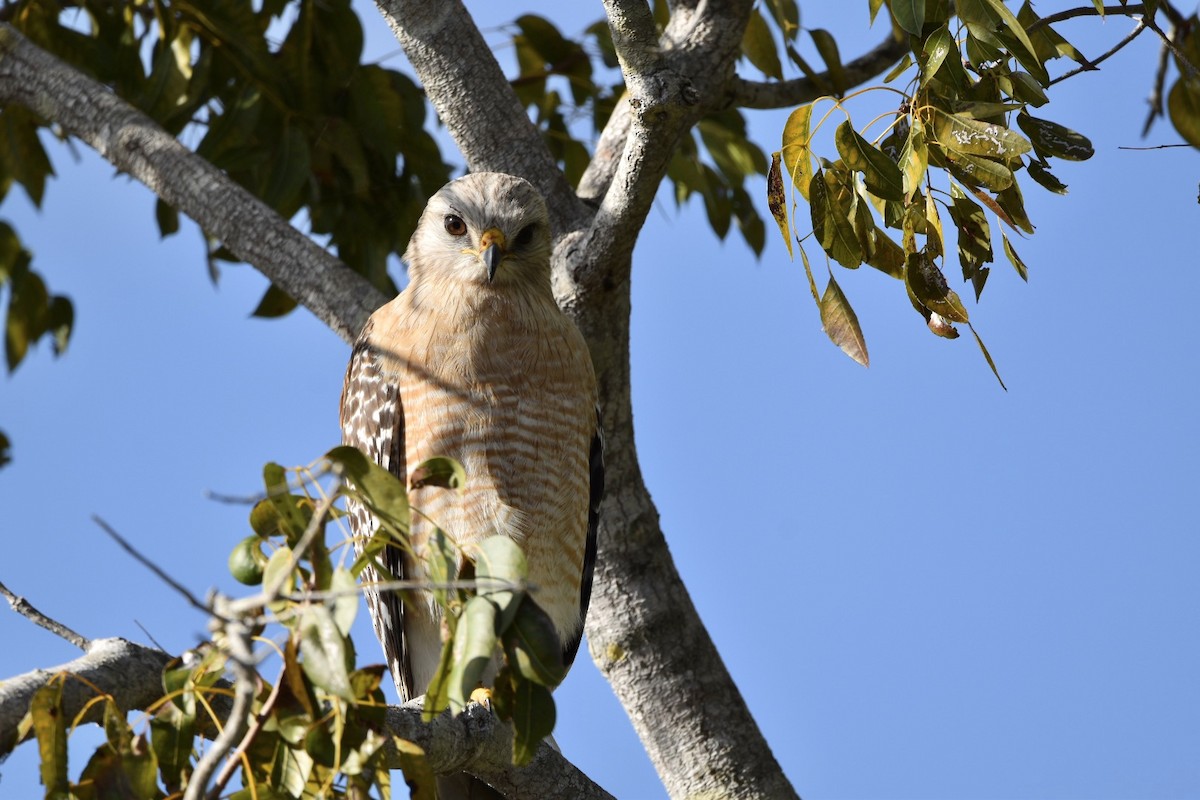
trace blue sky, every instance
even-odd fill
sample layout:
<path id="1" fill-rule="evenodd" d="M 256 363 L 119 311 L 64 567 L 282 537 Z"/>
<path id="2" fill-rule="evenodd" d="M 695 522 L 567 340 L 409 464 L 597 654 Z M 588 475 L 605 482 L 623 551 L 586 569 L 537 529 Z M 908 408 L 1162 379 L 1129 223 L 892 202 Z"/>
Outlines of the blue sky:
<path id="1" fill-rule="evenodd" d="M 968 337 L 950 343 L 929 334 L 897 283 L 872 270 L 836 273 L 864 326 L 873 366 L 863 370 L 825 339 L 801 269 L 771 229 L 766 252 L 757 262 L 736 237 L 717 242 L 697 204 L 678 213 L 665 193 L 639 239 L 633 284 L 633 387 L 638 453 L 674 556 L 703 618 L 788 776 L 805 798 L 1179 798 L 1200 796 L 1200 656 L 1196 480 L 1199 476 L 1194 298 L 1200 295 L 1195 231 L 1200 163 L 1194 150 L 1126 151 L 1117 147 L 1178 142 L 1166 124 L 1139 138 L 1158 47 L 1149 33 L 1102 69 L 1056 86 L 1042 115 L 1087 134 L 1097 157 L 1055 170 L 1072 191 L 1066 198 L 1025 189 L 1036 236 L 1013 241 L 1031 270 L 1027 285 L 1001 260 L 972 315 L 1011 391 L 1001 391 Z M 78 326 L 69 353 L 56 361 L 43 346 L 0 386 L 0 424 L 14 441 L 15 462 L 0 473 L 4 520 L 0 581 L 85 635 L 147 640 L 138 623 L 169 651 L 182 651 L 202 635 L 205 620 L 104 538 L 88 517 L 98 513 L 193 590 L 239 591 L 224 567 L 230 547 L 248 533 L 245 508 L 211 502 L 205 492 L 253 493 L 264 462 L 307 463 L 338 442 L 337 405 L 348 348 L 304 310 L 278 322 L 248 318 L 267 282 L 249 267 L 227 267 L 215 289 L 206 276 L 196 226 L 160 243 L 150 194 L 86 152 L 77 164 L 62 146 L 50 145 L 58 172 L 39 214 L 15 191 L 0 212 L 15 225 L 53 289 L 75 300 Z M 568 756 L 619 798 L 661 798 L 663 791 L 623 712 L 590 662 L 582 657 L 560 691 L 557 738 Z M 71 660 L 73 649 L 13 614 L 0 614 L 0 676 Z M 866 4 L 806 4 L 802 23 L 832 30 L 848 57 L 880 34 L 865 30 Z M 1092 57 L 1128 32 L 1132 22 L 1081 20 L 1061 30 Z M 34 751 L 25 746 L 0 767 L 0 797 L 35 796 Z M 752 116 L 752 133 L 768 151 L 776 148 L 786 111 Z M 396 51 L 383 21 L 367 14 L 368 46 L 376 55 Z M 601 10 L 563 19 L 560 2 L 540 12 L 576 33 Z M 509 10 L 474 3 L 491 42 Z M 368 626 L 359 624 L 360 661 L 378 660 Z"/>

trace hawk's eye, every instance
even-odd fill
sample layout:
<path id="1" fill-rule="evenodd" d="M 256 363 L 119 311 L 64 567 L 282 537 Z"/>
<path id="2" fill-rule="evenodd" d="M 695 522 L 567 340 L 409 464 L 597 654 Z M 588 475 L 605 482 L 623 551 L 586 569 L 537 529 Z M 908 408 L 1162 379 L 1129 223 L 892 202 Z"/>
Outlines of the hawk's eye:
<path id="1" fill-rule="evenodd" d="M 446 231 L 453 236 L 464 236 L 467 232 L 467 226 L 460 216 L 449 214 L 444 217 L 444 226 Z"/>
<path id="2" fill-rule="evenodd" d="M 534 224 L 529 224 L 522 229 L 518 234 L 515 240 L 515 244 L 522 246 L 529 244 L 532 240 L 536 225 Z"/>

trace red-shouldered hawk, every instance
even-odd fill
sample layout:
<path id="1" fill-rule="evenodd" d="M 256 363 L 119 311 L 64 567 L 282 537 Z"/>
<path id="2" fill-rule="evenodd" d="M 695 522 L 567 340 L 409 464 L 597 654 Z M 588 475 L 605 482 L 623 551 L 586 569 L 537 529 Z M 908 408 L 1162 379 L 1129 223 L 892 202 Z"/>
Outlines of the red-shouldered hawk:
<path id="1" fill-rule="evenodd" d="M 370 317 L 353 349 L 341 400 L 343 442 L 357 447 L 408 485 L 409 471 L 431 456 L 456 458 L 466 470 L 466 489 L 410 488 L 413 546 L 419 554 L 435 522 L 466 549 L 490 535 L 504 534 L 520 544 L 526 555 L 533 598 L 553 619 L 569 665 L 578 649 L 589 599 L 596 548 L 597 507 L 604 482 L 596 382 L 588 348 L 576 326 L 557 306 L 551 288 L 551 235 L 546 204 L 533 186 L 523 179 L 496 173 L 477 173 L 450 182 L 430 199 L 405 253 L 411 284 Z M 375 592 L 367 586 L 366 595 L 372 619 L 402 701 L 422 694 L 437 667 L 441 647 L 440 612 L 429 594 Z M 423 577 L 420 564 L 390 547 L 382 557 L 388 569 L 407 580 Z M 349 517 L 356 542 L 364 542 L 375 530 L 368 511 L 352 504 Z M 363 573 L 368 584 L 375 579 L 374 570 Z"/>

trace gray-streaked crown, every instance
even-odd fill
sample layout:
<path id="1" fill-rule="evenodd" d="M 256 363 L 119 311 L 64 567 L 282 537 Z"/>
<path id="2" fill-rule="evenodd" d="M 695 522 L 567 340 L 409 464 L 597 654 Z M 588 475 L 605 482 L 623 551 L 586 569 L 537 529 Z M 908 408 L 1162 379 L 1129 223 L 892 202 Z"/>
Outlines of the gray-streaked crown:
<path id="1" fill-rule="evenodd" d="M 488 284 L 487 274 L 480 261 L 481 237 L 490 229 L 498 229 L 504 236 L 503 259 L 493 281 L 499 288 L 514 281 L 549 285 L 551 248 L 549 218 L 544 199 L 527 180 L 506 174 L 485 172 L 468 174 L 447 184 L 430 199 L 405 254 L 411 280 L 415 284 L 431 279 L 462 281 L 478 284 Z M 457 236 L 446 230 L 447 215 L 458 216 L 466 225 L 466 233 Z"/>

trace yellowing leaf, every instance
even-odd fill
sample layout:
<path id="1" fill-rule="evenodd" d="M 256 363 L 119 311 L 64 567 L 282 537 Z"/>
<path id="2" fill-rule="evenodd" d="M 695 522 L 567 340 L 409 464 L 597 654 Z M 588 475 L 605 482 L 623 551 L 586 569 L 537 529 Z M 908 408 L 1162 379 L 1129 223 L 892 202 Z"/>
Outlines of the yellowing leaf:
<path id="1" fill-rule="evenodd" d="M 781 155 L 778 151 L 773 153 L 767 181 L 767 191 L 768 205 L 787 246 L 790 260 L 794 257 L 787 211 L 786 206 L 786 197 L 782 182 Z"/>
<path id="2" fill-rule="evenodd" d="M 765 19 L 757 9 L 751 13 L 741 44 L 742 53 L 748 58 L 753 65 L 766 75 L 781 81 L 783 77 L 782 68 L 775 42 Z"/>
<path id="3" fill-rule="evenodd" d="M 810 183 L 813 175 L 812 164 L 812 154 L 809 146 L 812 105 L 809 104 L 798 108 L 791 113 L 783 128 L 781 153 L 783 164 L 795 185 L 805 199 L 810 199 Z"/>
<path id="4" fill-rule="evenodd" d="M 856 315 L 843 292 L 831 273 L 824 295 L 820 302 L 821 317 L 824 331 L 837 346 L 852 359 L 865 367 L 869 365 L 869 357 L 861 328 Z"/>

